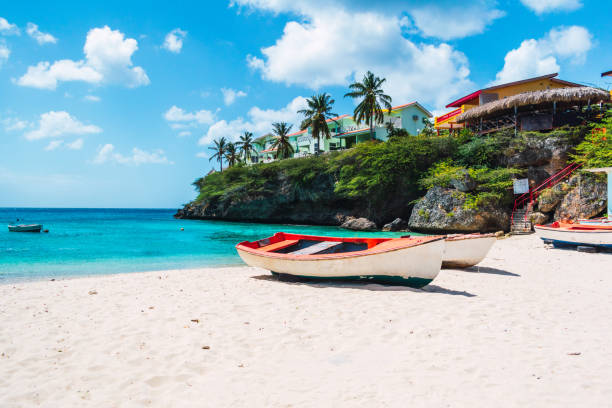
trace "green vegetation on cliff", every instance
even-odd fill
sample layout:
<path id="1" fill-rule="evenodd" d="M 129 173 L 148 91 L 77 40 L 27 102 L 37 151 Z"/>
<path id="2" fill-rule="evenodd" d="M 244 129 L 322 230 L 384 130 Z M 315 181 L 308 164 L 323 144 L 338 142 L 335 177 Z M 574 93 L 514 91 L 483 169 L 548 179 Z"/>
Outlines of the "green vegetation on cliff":
<path id="1" fill-rule="evenodd" d="M 561 167 L 568 160 L 584 161 L 589 167 L 612 166 L 612 114 L 608 111 L 595 120 L 581 126 L 559 128 L 549 132 L 519 132 L 515 136 L 514 129 L 478 136 L 465 131 L 458 135 L 393 137 L 386 142 L 374 141 L 359 144 L 353 148 L 345 151 L 247 166 L 239 164 L 222 172 L 215 172 L 197 180 L 194 184 L 200 193 L 192 205 L 199 206 L 198 216 L 263 219 L 285 220 L 284 214 L 301 214 L 300 220 L 306 222 L 316 216 L 332 224 L 337 214 L 364 216 L 378 223 L 386 222 L 396 217 L 409 218 L 414 202 L 434 187 L 448 188 L 453 187 L 463 200 L 465 209 L 477 209 L 492 205 L 505 211 L 511 206 L 513 177 L 528 177 L 536 181 L 547 178 L 551 169 Z M 593 132 L 593 128 L 607 128 L 606 133 Z"/>

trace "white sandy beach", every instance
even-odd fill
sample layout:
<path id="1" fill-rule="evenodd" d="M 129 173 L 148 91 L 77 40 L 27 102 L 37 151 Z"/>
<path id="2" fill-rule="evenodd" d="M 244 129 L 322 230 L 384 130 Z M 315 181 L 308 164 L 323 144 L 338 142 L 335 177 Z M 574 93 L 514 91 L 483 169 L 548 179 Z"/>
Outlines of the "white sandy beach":
<path id="1" fill-rule="evenodd" d="M 547 249 L 534 235 L 498 241 L 478 271 L 445 270 L 424 290 L 374 285 L 291 283 L 275 281 L 267 271 L 249 268 L 182 270 L 0 285 L 0 407 L 146 406 L 167 407 L 508 407 L 610 406 L 612 399 L 612 254 L 586 254 L 568 250 Z"/>

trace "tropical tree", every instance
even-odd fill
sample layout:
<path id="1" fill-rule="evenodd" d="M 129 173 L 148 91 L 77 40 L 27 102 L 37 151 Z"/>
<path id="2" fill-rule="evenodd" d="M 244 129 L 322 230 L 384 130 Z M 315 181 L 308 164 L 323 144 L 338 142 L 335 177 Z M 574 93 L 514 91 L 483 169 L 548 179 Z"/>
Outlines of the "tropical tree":
<path id="1" fill-rule="evenodd" d="M 328 139 L 332 136 L 327 124 L 327 120 L 339 115 L 331 112 L 332 106 L 335 102 L 326 92 L 322 94 L 314 95 L 310 98 L 306 100 L 307 108 L 298 111 L 297 113 L 304 115 L 305 119 L 301 123 L 300 129 L 304 130 L 310 127 L 312 131 L 312 137 L 315 137 L 319 146 L 320 146 L 320 137 L 323 136 Z"/>
<path id="2" fill-rule="evenodd" d="M 434 123 L 426 117 L 423 117 L 422 120 L 424 127 L 420 134 L 424 136 L 433 136 L 437 133 L 436 132 L 434 128 Z"/>
<path id="3" fill-rule="evenodd" d="M 362 82 L 356 82 L 350 85 L 351 92 L 344 95 L 346 97 L 357 98 L 361 98 L 361 102 L 354 108 L 354 115 L 355 121 L 359 124 L 363 121 L 369 125 L 370 129 L 371 138 L 374 139 L 374 123 L 383 123 L 384 117 L 384 108 L 390 113 L 392 107 L 391 103 L 392 99 L 389 95 L 386 95 L 381 87 L 387 79 L 376 77 L 372 72 L 368 71 L 364 76 Z"/>
<path id="4" fill-rule="evenodd" d="M 271 146 L 272 149 L 276 149 L 276 158 L 284 159 L 290 157 L 294 153 L 294 149 L 289 140 L 288 135 L 293 126 L 285 122 L 278 122 L 272 124 L 275 139 Z"/>
<path id="5" fill-rule="evenodd" d="M 215 152 L 209 159 L 209 161 L 215 160 L 219 161 L 221 173 L 223 170 L 223 160 L 227 151 L 227 141 L 225 137 L 221 137 L 219 140 L 213 140 L 214 146 L 208 148 Z"/>
<path id="6" fill-rule="evenodd" d="M 253 152 L 257 152 L 254 146 L 256 144 L 253 139 L 253 133 L 246 131 L 240 136 L 240 140 L 234 144 L 239 149 L 240 153 L 244 157 L 245 163 L 250 159 Z"/>
<path id="7" fill-rule="evenodd" d="M 235 165 L 240 162 L 240 158 L 238 150 L 235 143 L 228 143 L 227 145 L 225 155 L 224 155 L 229 167 L 233 167 Z"/>

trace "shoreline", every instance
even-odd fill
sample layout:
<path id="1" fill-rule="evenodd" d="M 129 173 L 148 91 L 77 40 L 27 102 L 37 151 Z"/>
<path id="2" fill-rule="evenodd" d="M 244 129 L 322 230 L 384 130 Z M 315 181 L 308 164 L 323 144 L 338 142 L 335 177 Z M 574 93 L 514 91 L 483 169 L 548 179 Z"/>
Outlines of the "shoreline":
<path id="1" fill-rule="evenodd" d="M 534 235 L 499 239 L 481 265 L 464 270 L 442 270 L 433 283 L 421 289 L 365 283 L 289 282 L 275 280 L 268 271 L 247 267 L 206 268 L 124 273 L 0 285 L 0 405 L 5 406 L 273 406 L 481 406 L 488 405 L 525 406 L 537 401 L 537 406 L 605 406 L 612 397 L 612 385 L 607 380 L 612 374 L 612 351 L 607 343 L 612 334 L 612 276 L 608 271 L 612 255 L 608 253 L 588 254 L 548 248 Z"/>

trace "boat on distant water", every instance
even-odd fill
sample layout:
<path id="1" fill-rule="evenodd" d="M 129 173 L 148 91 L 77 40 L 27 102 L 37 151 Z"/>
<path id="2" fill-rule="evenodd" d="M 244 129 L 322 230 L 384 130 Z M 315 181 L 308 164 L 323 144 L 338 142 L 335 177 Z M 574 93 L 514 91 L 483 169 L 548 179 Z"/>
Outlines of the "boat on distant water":
<path id="1" fill-rule="evenodd" d="M 453 235 L 448 235 L 445 241 L 445 247 L 442 265 L 443 268 L 465 268 L 473 266 L 479 263 L 484 259 L 495 242 L 496 238 L 494 234 L 455 234 Z"/>
<path id="2" fill-rule="evenodd" d="M 444 236 L 424 236 L 404 238 L 353 238 L 312 236 L 279 232 L 271 237 L 251 242 L 247 241 L 237 244 L 236 248 L 239 255 L 248 265 L 265 269 L 276 275 L 291 275 L 296 277 L 338 280 L 365 280 L 370 282 L 398 284 L 418 288 L 428 285 L 438 274 L 441 266 L 444 249 Z"/>
<path id="3" fill-rule="evenodd" d="M 26 224 L 22 224 L 18 225 L 8 225 L 8 230 L 11 232 L 40 232 L 42 229 L 42 224 L 32 224 L 24 225 Z"/>
<path id="4" fill-rule="evenodd" d="M 571 224 L 555 222 L 547 225 L 538 225 L 534 226 L 535 232 L 542 240 L 549 241 L 556 245 L 561 244 L 594 246 L 607 247 L 612 248 L 612 225 L 607 226 L 601 225 Z"/>

